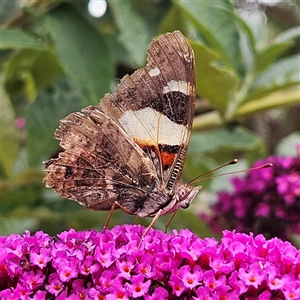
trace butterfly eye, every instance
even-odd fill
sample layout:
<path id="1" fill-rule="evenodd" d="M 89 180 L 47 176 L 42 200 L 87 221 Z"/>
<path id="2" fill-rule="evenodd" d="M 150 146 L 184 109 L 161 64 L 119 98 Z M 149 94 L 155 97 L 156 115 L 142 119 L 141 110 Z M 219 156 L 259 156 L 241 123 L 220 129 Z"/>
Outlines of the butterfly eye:
<path id="1" fill-rule="evenodd" d="M 182 188 L 181 187 L 178 191 L 178 195 L 181 200 L 185 199 L 186 197 L 186 191 Z"/>
<path id="2" fill-rule="evenodd" d="M 183 186 L 179 188 L 177 192 L 178 194 L 178 198 L 180 202 L 184 202 L 182 201 L 186 200 L 187 196 L 188 196 L 188 192 L 184 186 Z M 186 204 L 183 204 L 183 203 L 179 205 L 183 206 L 181 205 L 186 206 Z"/>

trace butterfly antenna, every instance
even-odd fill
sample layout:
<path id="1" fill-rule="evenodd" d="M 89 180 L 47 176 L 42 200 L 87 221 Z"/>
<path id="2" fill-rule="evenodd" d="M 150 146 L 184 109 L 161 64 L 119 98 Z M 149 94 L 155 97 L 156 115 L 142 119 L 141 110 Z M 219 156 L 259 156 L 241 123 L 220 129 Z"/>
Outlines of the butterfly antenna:
<path id="1" fill-rule="evenodd" d="M 236 164 L 238 161 L 238 159 L 235 159 L 231 160 L 231 161 L 221 165 L 200 175 L 189 181 L 188 184 L 189 184 L 203 180 L 205 179 L 201 178 L 206 175 L 214 172 L 226 166 Z M 199 179 L 201 180 L 198 180 Z"/>
<path id="2" fill-rule="evenodd" d="M 211 170 L 200 175 L 188 182 L 189 184 L 202 181 L 202 180 L 206 180 L 219 177 L 222 176 L 235 174 L 249 171 L 258 170 L 260 169 L 272 167 L 274 165 L 271 163 L 267 163 L 259 166 L 241 170 L 238 171 L 228 172 L 212 176 L 202 178 L 204 176 L 222 168 L 229 165 L 235 164 L 239 161 L 237 159 L 233 159 L 233 160 L 229 162 Z"/>

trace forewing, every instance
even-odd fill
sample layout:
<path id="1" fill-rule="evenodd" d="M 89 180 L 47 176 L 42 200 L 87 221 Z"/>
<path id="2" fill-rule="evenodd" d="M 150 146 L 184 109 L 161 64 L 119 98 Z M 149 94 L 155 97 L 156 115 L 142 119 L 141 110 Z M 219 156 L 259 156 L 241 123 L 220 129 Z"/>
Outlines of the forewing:
<path id="1" fill-rule="evenodd" d="M 172 190 L 175 181 L 180 177 L 190 136 L 195 106 L 195 72 L 193 51 L 188 41 L 178 30 L 164 35 L 151 43 L 148 50 L 147 66 L 138 70 L 130 76 L 126 75 L 121 81 L 116 92 L 112 94 L 107 94 L 98 105 L 99 109 L 110 115 L 144 151 L 152 159 L 162 186 Z"/>

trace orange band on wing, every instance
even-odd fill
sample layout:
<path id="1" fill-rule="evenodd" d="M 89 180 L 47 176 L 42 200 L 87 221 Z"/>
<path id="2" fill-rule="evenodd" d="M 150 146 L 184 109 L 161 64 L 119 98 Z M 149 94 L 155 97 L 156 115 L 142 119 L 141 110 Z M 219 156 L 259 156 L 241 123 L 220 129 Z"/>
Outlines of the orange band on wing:
<path id="1" fill-rule="evenodd" d="M 164 168 L 169 167 L 173 164 L 175 157 L 175 153 L 161 152 L 160 154 L 162 162 L 162 164 Z"/>

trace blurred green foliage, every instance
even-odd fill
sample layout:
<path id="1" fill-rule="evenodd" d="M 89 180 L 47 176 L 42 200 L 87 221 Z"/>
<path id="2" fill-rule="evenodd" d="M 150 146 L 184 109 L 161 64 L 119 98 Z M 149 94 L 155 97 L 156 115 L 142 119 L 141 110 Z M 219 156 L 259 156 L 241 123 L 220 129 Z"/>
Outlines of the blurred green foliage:
<path id="1" fill-rule="evenodd" d="M 104 16 L 98 19 L 91 16 L 87 9 L 88 1 L 3 1 L 0 14 L 5 21 L 1 29 L 0 57 L 1 61 L 1 146 L 0 159 L 1 181 L 0 234 L 18 233 L 28 229 L 32 231 L 41 230 L 54 234 L 70 227 L 78 229 L 93 228 L 102 229 L 108 212 L 90 212 L 74 202 L 60 199 L 52 190 L 45 188 L 43 182 L 43 161 L 57 155 L 60 145 L 51 137 L 61 118 L 88 105 L 97 103 L 106 92 L 112 92 L 116 87 L 116 79 L 145 65 L 147 47 L 153 37 L 179 28 L 190 40 L 196 56 L 197 88 L 198 98 L 194 127 L 183 176 L 186 181 L 235 157 L 242 158 L 242 167 L 247 167 L 258 158 L 274 153 L 276 148 L 285 153 L 299 140 L 299 37 L 299 17 L 296 13 L 300 2 L 280 2 L 271 6 L 248 1 L 234 3 L 228 0 L 210 1 L 108 1 L 108 8 Z M 218 186 L 228 186 L 229 177 L 202 183 L 205 187 L 196 200 L 192 209 L 178 213 L 170 228 L 189 227 L 201 236 L 212 235 L 197 215 L 198 209 L 205 209 L 204 204 L 213 199 Z M 134 218 L 122 212 L 115 212 L 111 226 L 116 223 L 133 222 Z M 159 220 L 156 226 L 163 229 L 167 216 Z M 145 225 L 150 220 L 141 220 Z M 281 139 L 289 135 L 285 142 Z M 279 15 L 282 10 L 287 13 Z"/>

